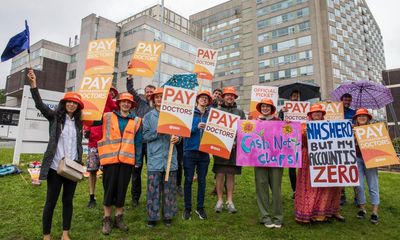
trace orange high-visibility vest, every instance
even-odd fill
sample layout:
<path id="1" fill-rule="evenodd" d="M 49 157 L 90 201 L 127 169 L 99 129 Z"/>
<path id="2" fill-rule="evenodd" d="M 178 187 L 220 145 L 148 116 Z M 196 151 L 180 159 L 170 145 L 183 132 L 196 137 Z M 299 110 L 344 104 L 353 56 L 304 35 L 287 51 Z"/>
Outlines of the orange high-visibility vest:
<path id="1" fill-rule="evenodd" d="M 109 112 L 103 115 L 103 135 L 102 139 L 98 143 L 98 151 L 101 165 L 106 165 L 118 163 L 123 163 L 131 165 L 135 165 L 135 136 L 140 126 L 141 122 L 141 118 L 129 119 L 122 136 L 121 135 L 119 127 L 118 117 L 115 113 Z"/>

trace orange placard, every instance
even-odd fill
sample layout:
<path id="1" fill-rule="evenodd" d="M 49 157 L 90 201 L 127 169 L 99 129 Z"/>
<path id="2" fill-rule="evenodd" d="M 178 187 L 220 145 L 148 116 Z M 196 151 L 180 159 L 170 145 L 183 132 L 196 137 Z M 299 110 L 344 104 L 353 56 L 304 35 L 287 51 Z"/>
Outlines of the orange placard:
<path id="1" fill-rule="evenodd" d="M 81 95 L 84 103 L 84 108 L 82 111 L 82 120 L 93 120 L 91 121 L 101 120 L 104 109 L 109 91 L 112 83 L 113 75 L 93 75 L 91 76 L 84 76 L 80 87 L 78 91 Z"/>
<path id="2" fill-rule="evenodd" d="M 192 90 L 175 87 L 168 86 L 164 88 L 163 95 L 158 124 L 157 132 L 166 134 L 175 135 L 183 137 L 190 137 L 196 99 L 196 92 Z"/>
<path id="3" fill-rule="evenodd" d="M 251 98 L 249 119 L 257 119 L 260 114 L 256 109 L 256 105 L 264 98 L 268 98 L 272 100 L 275 106 L 277 106 L 278 102 L 278 87 L 266 86 L 259 86 L 253 85 L 252 87 Z"/>
<path id="4" fill-rule="evenodd" d="M 237 123 L 240 118 L 239 116 L 213 108 L 210 111 L 204 132 L 200 143 L 199 150 L 207 153 L 227 159 L 229 159 L 233 145 L 236 135 L 237 127 Z"/>
<path id="5" fill-rule="evenodd" d="M 139 42 L 136 48 L 135 52 L 132 57 L 129 68 L 127 72 L 130 75 L 140 76 L 144 77 L 148 77 L 150 78 L 154 76 L 159 59 L 162 51 L 164 47 L 163 43 L 155 42 Z"/>
<path id="6" fill-rule="evenodd" d="M 284 106 L 287 110 L 288 111 L 284 113 L 284 120 L 287 121 L 296 121 L 305 123 L 307 120 L 307 114 L 309 111 L 310 107 L 310 103 L 306 101 L 284 101 Z"/>
<path id="7" fill-rule="evenodd" d="M 359 126 L 354 128 L 357 141 L 361 151 L 363 159 L 367 168 L 373 168 L 392 165 L 400 164 L 399 158 L 397 156 L 386 127 L 383 123 L 376 123 L 363 126 Z"/>
<path id="8" fill-rule="evenodd" d="M 344 118 L 344 107 L 342 102 L 319 102 L 319 104 L 321 104 L 323 108 L 326 112 L 326 114 L 324 118 L 326 120 L 343 120 Z"/>
<path id="9" fill-rule="evenodd" d="M 212 80 L 214 77 L 215 70 L 216 66 L 218 53 L 216 50 L 204 48 L 198 48 L 197 52 L 197 56 L 195 61 L 194 70 L 193 72 L 196 73 L 198 78 L 201 79 Z"/>
<path id="10" fill-rule="evenodd" d="M 110 74 L 114 72 L 115 53 L 116 45 L 116 38 L 109 38 L 107 39 L 102 39 L 96 40 L 89 42 L 87 54 L 85 67 L 84 76 L 96 75 L 101 74 Z"/>

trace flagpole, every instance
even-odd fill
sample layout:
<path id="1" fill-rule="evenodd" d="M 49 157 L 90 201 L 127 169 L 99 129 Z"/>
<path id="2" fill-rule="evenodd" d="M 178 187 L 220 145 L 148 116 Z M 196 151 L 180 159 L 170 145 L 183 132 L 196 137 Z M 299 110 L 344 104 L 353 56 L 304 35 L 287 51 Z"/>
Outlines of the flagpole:
<path id="1" fill-rule="evenodd" d="M 160 26 L 160 30 L 159 28 L 160 34 L 160 39 L 159 39 L 162 44 L 163 40 L 163 30 L 164 12 L 164 0 L 161 0 L 161 9 Z M 162 56 L 161 58 L 162 54 L 161 52 L 160 56 L 160 60 L 158 66 L 158 87 L 162 86 L 161 85 L 161 72 Z"/>
<path id="2" fill-rule="evenodd" d="M 30 69 L 32 69 L 31 58 L 30 54 L 30 50 L 29 49 L 27 50 L 28 56 L 28 61 Z"/>

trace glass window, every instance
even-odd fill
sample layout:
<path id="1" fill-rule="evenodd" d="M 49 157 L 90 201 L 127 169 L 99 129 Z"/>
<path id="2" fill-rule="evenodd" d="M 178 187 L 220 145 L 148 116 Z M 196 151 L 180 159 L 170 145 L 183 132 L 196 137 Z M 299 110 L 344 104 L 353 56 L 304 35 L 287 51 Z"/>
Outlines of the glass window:
<path id="1" fill-rule="evenodd" d="M 310 45 L 311 43 L 311 36 L 307 36 L 299 38 L 298 39 L 298 44 L 299 48 L 301 46 Z"/>

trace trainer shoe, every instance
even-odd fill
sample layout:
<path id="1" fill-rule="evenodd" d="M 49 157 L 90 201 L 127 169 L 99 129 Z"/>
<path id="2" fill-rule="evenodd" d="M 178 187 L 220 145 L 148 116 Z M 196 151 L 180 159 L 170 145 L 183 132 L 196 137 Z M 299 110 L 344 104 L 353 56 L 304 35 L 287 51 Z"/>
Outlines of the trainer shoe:
<path id="1" fill-rule="evenodd" d="M 185 220 L 191 220 L 191 210 L 189 209 L 185 209 L 182 215 L 182 219 Z"/>
<path id="2" fill-rule="evenodd" d="M 207 215 L 204 209 L 205 208 L 200 208 L 195 211 L 195 212 L 199 217 L 202 221 L 203 220 L 207 219 Z"/>
<path id="3" fill-rule="evenodd" d="M 217 203 L 215 207 L 216 208 L 214 208 L 216 213 L 221 213 L 223 209 L 223 202 L 221 201 L 217 201 Z"/>
<path id="4" fill-rule="evenodd" d="M 373 224 L 378 224 L 378 215 L 374 214 L 372 214 L 370 218 L 370 222 Z"/>
<path id="5" fill-rule="evenodd" d="M 360 219 L 364 219 L 366 214 L 366 210 L 359 210 L 357 214 L 357 218 Z"/>
<path id="6" fill-rule="evenodd" d="M 156 221 L 149 221 L 148 220 L 147 227 L 152 228 L 154 228 L 156 225 Z"/>
<path id="7" fill-rule="evenodd" d="M 87 207 L 90 208 L 95 208 L 96 206 L 96 200 L 94 199 L 90 199 L 88 204 Z"/>
<path id="8" fill-rule="evenodd" d="M 229 213 L 233 213 L 232 214 L 237 212 L 237 211 L 233 203 L 234 202 L 226 202 L 226 205 Z"/>
<path id="9" fill-rule="evenodd" d="M 164 219 L 164 223 L 166 227 L 171 227 L 172 225 L 172 219 Z"/>

